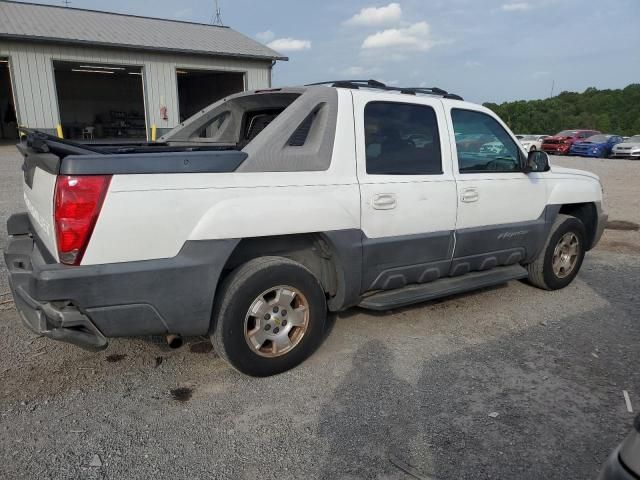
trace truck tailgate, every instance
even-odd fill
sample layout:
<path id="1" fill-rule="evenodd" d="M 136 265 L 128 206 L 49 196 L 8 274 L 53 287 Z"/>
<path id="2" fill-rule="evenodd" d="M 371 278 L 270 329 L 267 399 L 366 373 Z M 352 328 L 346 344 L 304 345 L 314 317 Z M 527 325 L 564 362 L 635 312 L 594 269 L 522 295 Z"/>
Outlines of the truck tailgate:
<path id="1" fill-rule="evenodd" d="M 22 144 L 17 147 L 24 156 L 23 171 L 23 192 L 25 204 L 35 233 L 52 256 L 57 259 L 56 235 L 54 225 L 54 199 L 57 174 L 59 167 L 59 158 L 51 153 L 39 153 Z"/>

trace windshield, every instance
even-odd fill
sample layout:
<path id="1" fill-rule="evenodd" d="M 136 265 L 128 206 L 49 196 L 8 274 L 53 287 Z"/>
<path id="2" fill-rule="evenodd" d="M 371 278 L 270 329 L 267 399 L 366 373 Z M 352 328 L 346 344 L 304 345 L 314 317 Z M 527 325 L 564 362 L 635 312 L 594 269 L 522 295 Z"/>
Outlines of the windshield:
<path id="1" fill-rule="evenodd" d="M 522 135 L 520 138 L 521 141 L 536 141 L 538 138 L 538 136 L 536 135 Z"/>
<path id="2" fill-rule="evenodd" d="M 626 140 L 625 143 L 640 143 L 640 135 L 635 135 Z"/>
<path id="3" fill-rule="evenodd" d="M 574 130 L 564 130 L 566 131 L 562 131 L 555 136 L 565 136 L 570 137 L 575 136 L 578 132 Z"/>
<path id="4" fill-rule="evenodd" d="M 607 140 L 611 137 L 608 135 L 595 135 L 586 139 L 585 141 L 595 143 L 600 143 L 607 142 Z"/>

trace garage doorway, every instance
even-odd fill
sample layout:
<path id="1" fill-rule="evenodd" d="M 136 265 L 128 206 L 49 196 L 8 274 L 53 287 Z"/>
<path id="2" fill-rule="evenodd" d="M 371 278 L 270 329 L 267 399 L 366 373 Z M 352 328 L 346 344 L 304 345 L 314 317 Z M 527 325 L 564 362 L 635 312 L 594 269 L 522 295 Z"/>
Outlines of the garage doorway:
<path id="1" fill-rule="evenodd" d="M 18 138 L 17 119 L 10 72 L 9 65 L 9 60 L 6 58 L 0 58 L 0 142 L 13 141 Z"/>
<path id="2" fill-rule="evenodd" d="M 179 117 L 181 122 L 185 120 L 209 105 L 229 95 L 245 90 L 244 73 L 234 72 L 226 72 L 177 68 L 176 71 L 178 81 Z"/>
<path id="3" fill-rule="evenodd" d="M 142 71 L 142 67 L 134 66 L 98 64 L 90 62 L 68 62 L 54 61 L 54 67 L 56 88 L 62 129 L 65 138 L 90 141 L 102 139 L 147 139 L 147 134 Z"/>

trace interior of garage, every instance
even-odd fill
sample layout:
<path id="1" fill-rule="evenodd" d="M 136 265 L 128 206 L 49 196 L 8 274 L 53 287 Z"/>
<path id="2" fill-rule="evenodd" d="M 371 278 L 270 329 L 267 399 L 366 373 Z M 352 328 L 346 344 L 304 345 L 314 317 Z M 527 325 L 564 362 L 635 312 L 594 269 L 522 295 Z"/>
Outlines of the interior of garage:
<path id="1" fill-rule="evenodd" d="M 65 138 L 86 140 L 105 139 L 143 139 L 147 138 L 142 70 L 140 66 L 106 65 L 89 63 L 54 62 L 55 81 L 62 129 Z"/>
<path id="2" fill-rule="evenodd" d="M 18 138 L 17 127 L 17 121 L 13 95 L 9 65 L 9 60 L 5 58 L 0 58 L 0 140 L 14 140 Z"/>
<path id="3" fill-rule="evenodd" d="M 178 82 L 178 89 L 180 121 L 183 121 L 207 106 L 231 94 L 240 92 L 244 90 L 244 74 L 236 72 L 226 72 L 203 70 L 195 70 L 179 68 L 176 71 Z"/>

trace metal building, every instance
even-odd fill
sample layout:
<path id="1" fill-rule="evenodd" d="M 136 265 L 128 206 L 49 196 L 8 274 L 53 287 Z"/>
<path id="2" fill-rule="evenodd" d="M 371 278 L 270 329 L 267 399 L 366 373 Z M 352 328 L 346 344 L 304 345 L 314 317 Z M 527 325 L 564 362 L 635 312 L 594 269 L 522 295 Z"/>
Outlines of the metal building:
<path id="1" fill-rule="evenodd" d="M 270 87 L 272 68 L 276 60 L 288 60 L 269 48 L 227 27 L 46 5 L 0 1 L 0 137 L 10 138 L 16 134 L 16 125 L 39 129 L 54 133 L 60 124 L 66 138 L 149 138 L 152 125 L 156 125 L 159 136 L 213 101 L 238 91 Z"/>

